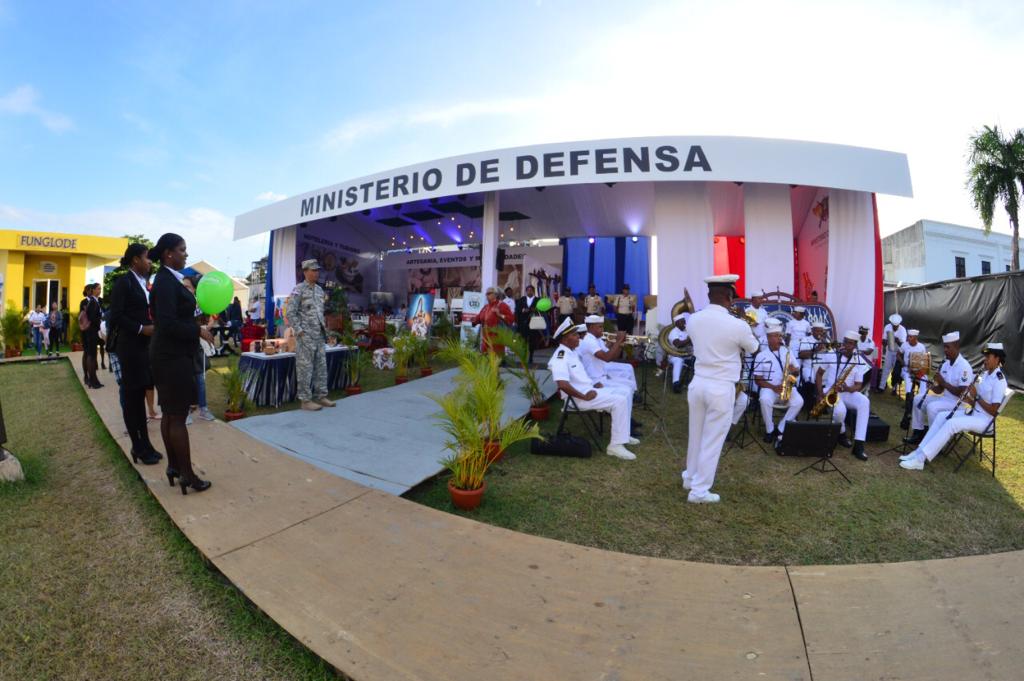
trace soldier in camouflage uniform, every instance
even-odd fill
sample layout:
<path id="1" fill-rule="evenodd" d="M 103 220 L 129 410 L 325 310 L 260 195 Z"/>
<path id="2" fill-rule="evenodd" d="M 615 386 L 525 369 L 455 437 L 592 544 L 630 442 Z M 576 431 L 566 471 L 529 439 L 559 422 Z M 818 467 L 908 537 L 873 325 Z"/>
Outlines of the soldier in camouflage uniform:
<path id="1" fill-rule="evenodd" d="M 305 280 L 297 285 L 288 299 L 286 309 L 286 322 L 294 331 L 296 338 L 296 365 L 297 393 L 303 409 L 317 411 L 324 407 L 334 407 L 335 403 L 327 398 L 327 374 L 325 348 L 326 328 L 324 316 L 325 292 L 317 283 L 320 268 L 316 259 L 302 261 L 302 269 Z"/>

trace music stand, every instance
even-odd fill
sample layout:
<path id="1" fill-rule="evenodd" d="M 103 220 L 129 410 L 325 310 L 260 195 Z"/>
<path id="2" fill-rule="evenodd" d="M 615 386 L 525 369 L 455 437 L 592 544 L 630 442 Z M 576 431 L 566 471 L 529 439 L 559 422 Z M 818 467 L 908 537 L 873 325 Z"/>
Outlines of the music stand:
<path id="1" fill-rule="evenodd" d="M 755 396 L 756 394 L 754 380 L 754 355 L 750 355 L 749 363 L 745 361 L 741 367 L 740 382 L 746 381 L 746 393 L 748 397 L 748 404 L 738 424 L 739 428 L 736 435 L 729 441 L 729 447 L 722 455 L 728 454 L 735 446 L 743 450 L 751 441 L 758 445 L 764 455 L 768 454 L 760 438 L 751 431 L 749 415 L 752 411 L 757 415 L 759 403 Z"/>
<path id="2" fill-rule="evenodd" d="M 798 422 L 794 421 L 787 424 L 780 447 L 781 455 L 786 456 L 811 457 L 817 460 L 795 472 L 794 476 L 812 469 L 822 473 L 836 472 L 851 485 L 850 479 L 832 462 L 833 454 L 839 440 L 841 424 L 830 422 Z"/>
<path id="3" fill-rule="evenodd" d="M 904 441 L 907 437 L 908 439 L 913 429 L 912 420 L 913 410 L 918 408 L 916 403 L 916 399 L 918 390 L 918 380 L 915 379 L 911 385 L 912 394 L 911 403 L 911 419 L 906 429 L 903 430 L 904 435 L 896 445 L 876 454 L 878 456 L 896 452 L 903 456 L 916 449 L 917 445 L 912 445 Z"/>

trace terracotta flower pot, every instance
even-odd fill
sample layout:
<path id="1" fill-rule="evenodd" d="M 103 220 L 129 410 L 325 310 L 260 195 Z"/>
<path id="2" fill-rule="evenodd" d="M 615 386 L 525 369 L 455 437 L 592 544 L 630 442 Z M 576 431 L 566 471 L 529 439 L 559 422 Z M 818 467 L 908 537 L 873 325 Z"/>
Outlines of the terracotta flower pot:
<path id="1" fill-rule="evenodd" d="M 504 454 L 504 450 L 501 449 L 499 442 L 489 440 L 484 444 L 484 449 L 488 462 L 495 463 L 503 459 Z"/>
<path id="2" fill-rule="evenodd" d="M 244 418 L 245 413 L 241 411 L 236 412 L 227 410 L 225 412 L 225 421 L 229 422 L 231 421 L 238 420 Z"/>
<path id="3" fill-rule="evenodd" d="M 17 350 L 13 348 L 4 348 L 4 357 L 7 358 L 16 357 L 18 354 Z"/>
<path id="4" fill-rule="evenodd" d="M 453 505 L 458 509 L 468 511 L 476 509 L 481 504 L 483 495 L 486 488 L 486 481 L 479 489 L 473 490 L 464 490 L 455 488 L 449 480 L 448 487 Z"/>
<path id="5" fill-rule="evenodd" d="M 83 345 L 80 343 L 72 343 L 72 351 L 75 352 L 79 352 L 83 351 Z"/>
<path id="6" fill-rule="evenodd" d="M 628 360 L 628 363 L 633 367 L 635 368 L 639 366 L 639 360 L 637 359 L 632 359 L 632 358 Z"/>
<path id="7" fill-rule="evenodd" d="M 346 394 L 346 395 L 350 396 L 360 394 L 362 391 L 362 387 L 359 385 L 352 386 L 348 386 L 344 389 Z"/>
<path id="8" fill-rule="evenodd" d="M 408 377 L 406 376 L 396 376 L 395 379 L 395 385 L 400 385 L 408 382 Z"/>
<path id="9" fill-rule="evenodd" d="M 540 406 L 530 406 L 530 419 L 537 422 L 548 420 L 550 412 L 549 405 L 545 404 Z"/>
<path id="10" fill-rule="evenodd" d="M 433 372 L 432 368 L 430 367 L 421 367 L 420 372 L 421 376 L 424 377 L 431 376 Z"/>

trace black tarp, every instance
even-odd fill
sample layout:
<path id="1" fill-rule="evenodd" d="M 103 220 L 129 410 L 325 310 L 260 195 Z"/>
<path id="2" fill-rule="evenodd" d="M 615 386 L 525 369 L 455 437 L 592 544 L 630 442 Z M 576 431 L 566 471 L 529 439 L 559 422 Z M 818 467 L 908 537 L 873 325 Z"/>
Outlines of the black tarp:
<path id="1" fill-rule="evenodd" d="M 1024 271 L 968 278 L 948 280 L 919 286 L 901 288 L 885 292 L 885 317 L 897 311 L 903 318 L 903 326 L 920 330 L 920 340 L 928 346 L 934 359 L 942 359 L 941 335 L 958 330 L 961 336 L 961 353 L 977 371 L 981 365 L 981 349 L 987 341 L 1003 342 L 1007 357 L 1004 367 L 1009 385 L 1018 390 L 1024 389 L 1024 295 Z"/>

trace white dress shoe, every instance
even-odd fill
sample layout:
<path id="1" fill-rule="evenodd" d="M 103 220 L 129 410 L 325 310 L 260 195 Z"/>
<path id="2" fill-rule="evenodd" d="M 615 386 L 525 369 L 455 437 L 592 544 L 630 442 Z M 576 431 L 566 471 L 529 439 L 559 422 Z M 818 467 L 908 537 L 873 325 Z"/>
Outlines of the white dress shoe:
<path id="1" fill-rule="evenodd" d="M 702 504 L 709 503 L 716 503 L 720 502 L 720 497 L 718 494 L 709 492 L 702 495 L 695 495 L 692 491 L 688 496 L 687 501 L 690 503 Z"/>
<path id="2" fill-rule="evenodd" d="M 634 437 L 630 437 L 627 442 L 626 444 L 631 445 L 638 445 L 640 444 L 640 440 Z"/>
<path id="3" fill-rule="evenodd" d="M 691 483 L 689 478 L 685 470 L 681 472 L 682 483 L 683 489 L 687 491 L 691 489 Z"/>
<path id="4" fill-rule="evenodd" d="M 609 445 L 606 451 L 607 454 L 624 460 L 635 460 L 636 456 L 622 445 Z"/>
<path id="5" fill-rule="evenodd" d="M 900 456 L 899 459 L 900 462 L 906 461 L 913 458 L 917 458 L 919 450 L 916 449 L 911 452 Z"/>
<path id="6" fill-rule="evenodd" d="M 900 467 L 907 470 L 922 470 L 925 466 L 925 459 L 922 455 L 917 457 L 911 458 L 905 460 L 900 463 Z"/>

